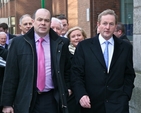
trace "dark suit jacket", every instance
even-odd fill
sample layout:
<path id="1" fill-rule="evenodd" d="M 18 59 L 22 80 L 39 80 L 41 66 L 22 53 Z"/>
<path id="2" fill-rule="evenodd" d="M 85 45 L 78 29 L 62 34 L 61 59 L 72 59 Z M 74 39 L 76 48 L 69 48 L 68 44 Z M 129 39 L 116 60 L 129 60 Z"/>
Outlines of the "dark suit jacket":
<path id="1" fill-rule="evenodd" d="M 78 103 L 83 94 L 84 95 L 88 95 L 90 98 L 91 103 L 92 107 L 91 109 L 83 109 L 82 107 L 84 113 L 128 113 L 128 102 L 131 98 L 132 90 L 134 86 L 133 84 L 135 75 L 133 67 L 132 56 L 132 45 L 129 43 L 117 38 L 114 35 L 114 51 L 109 72 L 110 73 L 107 73 L 104 59 L 100 44 L 98 38 L 98 34 L 96 37 L 85 40 L 79 43 L 76 49 L 73 61 L 72 71 L 72 75 L 71 77 L 73 90 L 75 94 Z"/>
<path id="2" fill-rule="evenodd" d="M 9 36 L 9 40 L 15 37 L 16 37 L 16 35 L 8 34 Z"/>
<path id="3" fill-rule="evenodd" d="M 1 45 L 0 48 L 0 55 L 5 61 L 8 53 L 8 49 L 7 51 L 8 46 L 5 48 L 4 49 Z M 6 43 L 6 45 L 7 45 L 7 44 Z"/>
<path id="4" fill-rule="evenodd" d="M 6 44 L 4 49 L 1 45 L 0 48 L 0 57 L 2 57 L 5 61 L 8 53 L 7 47 L 8 49 L 8 45 Z M 4 75 L 5 67 L 0 67 L 0 103 L 1 101 L 1 93 L 2 89 L 3 79 Z M 1 106 L 1 102 L 0 104 Z"/>
<path id="5" fill-rule="evenodd" d="M 2 96 L 2 105 L 5 106 L 13 106 L 14 104 L 14 113 L 32 113 L 28 111 L 33 107 L 34 103 L 34 100 L 36 100 L 37 90 L 36 86 L 37 70 L 37 58 L 35 42 L 34 37 L 34 28 L 32 28 L 26 34 L 22 36 L 16 37 L 13 40 L 10 48 L 8 52 L 7 61 L 3 85 Z M 51 28 L 49 34 L 50 38 L 51 56 L 51 65 L 52 77 L 55 89 L 54 90 L 54 96 L 56 100 L 58 103 L 58 109 L 60 105 L 61 107 L 64 112 L 61 113 L 67 113 L 66 101 L 67 83 L 65 85 L 65 80 L 67 81 L 70 73 L 69 52 L 68 48 L 69 42 L 69 40 L 64 38 L 59 37 Z"/>
<path id="6" fill-rule="evenodd" d="M 124 33 L 120 38 L 121 39 L 125 40 L 126 41 L 130 41 Z"/>

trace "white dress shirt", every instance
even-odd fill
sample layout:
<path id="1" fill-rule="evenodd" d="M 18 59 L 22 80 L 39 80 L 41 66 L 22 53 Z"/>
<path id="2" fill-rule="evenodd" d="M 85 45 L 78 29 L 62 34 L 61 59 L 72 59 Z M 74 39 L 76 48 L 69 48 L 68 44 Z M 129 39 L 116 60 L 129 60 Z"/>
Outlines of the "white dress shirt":
<path id="1" fill-rule="evenodd" d="M 108 62 L 109 60 L 108 65 L 108 70 L 107 70 L 109 73 L 110 65 L 111 63 L 114 50 L 114 40 L 112 36 L 109 40 L 107 40 L 109 43 L 108 48 L 109 58 Z M 105 42 L 106 40 L 102 37 L 101 33 L 99 36 L 99 40 L 101 47 L 103 53 L 104 53 L 105 47 Z"/>

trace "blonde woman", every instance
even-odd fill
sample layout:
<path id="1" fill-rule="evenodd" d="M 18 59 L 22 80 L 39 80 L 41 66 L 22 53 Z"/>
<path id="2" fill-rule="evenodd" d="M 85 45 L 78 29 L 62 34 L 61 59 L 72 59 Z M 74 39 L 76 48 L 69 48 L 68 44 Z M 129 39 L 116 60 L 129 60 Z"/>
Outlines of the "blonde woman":
<path id="1" fill-rule="evenodd" d="M 84 40 L 85 38 L 86 40 L 86 34 L 82 28 L 78 27 L 74 27 L 70 29 L 69 29 L 67 33 L 67 37 L 68 37 L 70 41 L 69 50 L 72 55 L 71 60 L 73 57 L 73 55 L 75 51 L 76 47 L 80 41 Z M 69 96 L 67 100 L 68 104 L 68 107 L 69 113 L 79 113 L 79 105 L 76 105 L 76 101 L 74 96 L 73 91 L 71 91 L 71 95 Z"/>
<path id="2" fill-rule="evenodd" d="M 72 54 L 74 54 L 76 47 L 80 41 L 81 41 L 87 38 L 86 34 L 82 28 L 80 27 L 74 27 L 70 29 L 69 29 L 67 34 L 67 38 L 68 37 L 70 41 L 69 50 L 71 53 Z"/>

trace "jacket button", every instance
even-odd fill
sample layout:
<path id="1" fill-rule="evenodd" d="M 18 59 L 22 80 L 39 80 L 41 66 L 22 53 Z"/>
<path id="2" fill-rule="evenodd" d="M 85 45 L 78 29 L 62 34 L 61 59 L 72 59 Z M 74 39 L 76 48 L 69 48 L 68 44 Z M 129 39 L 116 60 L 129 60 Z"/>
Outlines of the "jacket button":
<path id="1" fill-rule="evenodd" d="M 60 50 L 57 51 L 60 53 Z"/>

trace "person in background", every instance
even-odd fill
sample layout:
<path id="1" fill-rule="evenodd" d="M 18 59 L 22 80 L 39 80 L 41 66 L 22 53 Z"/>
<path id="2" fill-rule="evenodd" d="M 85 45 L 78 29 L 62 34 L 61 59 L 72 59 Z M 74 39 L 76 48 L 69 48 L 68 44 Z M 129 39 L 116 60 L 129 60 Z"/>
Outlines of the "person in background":
<path id="1" fill-rule="evenodd" d="M 6 44 L 7 34 L 4 32 L 0 32 L 0 102 L 1 102 L 1 94 L 3 81 L 4 73 L 5 69 L 5 65 L 2 64 L 5 63 L 6 58 L 7 54 L 8 53 L 6 49 L 8 48 L 8 45 Z M 1 103 L 0 104 L 0 113 L 2 113 L 2 107 Z"/>
<path id="2" fill-rule="evenodd" d="M 52 17 L 51 20 L 51 27 L 60 37 L 62 32 L 63 26 L 63 25 L 61 21 L 62 20 L 57 19 L 59 18 Z"/>
<path id="3" fill-rule="evenodd" d="M 60 37 L 61 33 L 63 27 L 62 23 L 58 18 L 52 17 L 51 22 L 51 27 Z M 73 99 L 74 95 L 72 95 L 72 93 L 71 89 L 68 89 L 69 96 L 68 99 L 68 107 L 69 113 L 79 113 L 76 111 L 77 109 L 75 102 L 76 101 L 72 101 L 72 97 Z M 71 55 L 70 58 L 71 60 Z M 67 38 L 66 39 L 67 41 Z"/>
<path id="4" fill-rule="evenodd" d="M 71 80 L 73 92 L 77 101 L 78 105 L 79 103 L 81 107 L 81 112 L 79 113 L 129 113 L 129 100 L 131 99 L 132 91 L 134 87 L 134 82 L 135 74 L 133 66 L 133 48 L 131 44 L 129 42 L 121 40 L 113 35 L 116 28 L 117 22 L 117 16 L 113 10 L 109 9 L 102 11 L 98 16 L 98 20 L 97 25 L 98 26 L 100 30 L 100 34 L 99 34 L 92 38 L 82 41 L 77 45 L 72 64 Z"/>
<path id="5" fill-rule="evenodd" d="M 76 27 L 72 27 L 72 28 L 68 30 L 67 35 L 67 36 L 70 41 L 69 50 L 71 54 L 71 62 L 73 60 L 73 56 L 76 48 L 79 42 L 87 38 L 86 34 L 82 28 L 77 26 Z M 68 103 L 68 107 L 69 113 L 79 113 L 79 107 L 76 103 L 75 97 L 73 92 L 71 88 L 70 90 L 70 94 L 67 101 Z"/>
<path id="6" fill-rule="evenodd" d="M 67 33 L 67 37 L 68 37 L 70 41 L 69 50 L 71 53 L 72 54 L 74 54 L 76 47 L 80 41 L 81 41 L 87 38 L 86 34 L 82 28 L 80 27 L 74 27 L 70 29 L 69 29 Z"/>
<path id="7" fill-rule="evenodd" d="M 63 29 L 61 35 L 62 37 L 66 37 L 66 34 L 69 28 L 69 25 L 68 20 L 65 16 L 65 15 L 62 14 L 57 17 L 57 18 L 61 20 L 63 25 Z"/>
<path id="8" fill-rule="evenodd" d="M 11 46 L 8 52 L 7 61 L 3 84 L 2 93 L 1 103 L 4 107 L 3 108 L 3 113 L 68 113 L 66 97 L 68 96 L 68 87 L 67 82 L 69 79 L 71 63 L 70 62 L 70 54 L 68 48 L 69 42 L 66 38 L 62 38 L 57 35 L 50 27 L 51 21 L 51 14 L 47 9 L 41 8 L 36 10 L 35 14 L 33 16 L 33 27 L 25 34 L 14 38 L 11 44 Z"/>
<path id="9" fill-rule="evenodd" d="M 2 57 L 6 62 L 7 53 L 8 55 L 8 45 L 6 44 L 7 34 L 4 32 L 0 32 L 0 57 Z M 0 73 L 0 75 L 1 75 L 1 74 Z"/>
<path id="10" fill-rule="evenodd" d="M 5 32 L 0 32 L 0 46 L 1 46 L 6 49 L 8 48 L 8 45 L 6 44 L 7 36 Z"/>
<path id="11" fill-rule="evenodd" d="M 9 33 L 8 32 L 8 25 L 5 23 L 1 23 L 0 26 L 0 32 L 4 32 L 8 35 L 7 36 L 6 44 L 9 44 L 9 40 L 15 37 L 16 37 L 16 36 Z"/>
<path id="12" fill-rule="evenodd" d="M 95 34 L 99 34 L 100 32 L 100 30 L 97 25 L 95 29 Z"/>
<path id="13" fill-rule="evenodd" d="M 24 14 L 24 16 L 23 14 L 19 20 L 19 27 L 21 31 L 21 35 L 23 35 L 29 31 L 33 26 L 33 20 L 29 14 Z"/>
<path id="14" fill-rule="evenodd" d="M 19 34 L 16 36 L 23 35 L 29 31 L 33 26 L 33 20 L 29 14 L 24 14 L 24 16 L 23 14 L 19 20 L 19 27 L 21 31 L 21 34 Z M 8 48 L 10 48 L 11 44 L 13 39 L 10 39 L 9 42 Z"/>
<path id="15" fill-rule="evenodd" d="M 120 21 L 119 23 L 118 21 L 117 26 L 115 30 L 114 35 L 118 38 L 128 41 L 129 41 L 129 40 L 125 34 L 125 27 Z"/>

